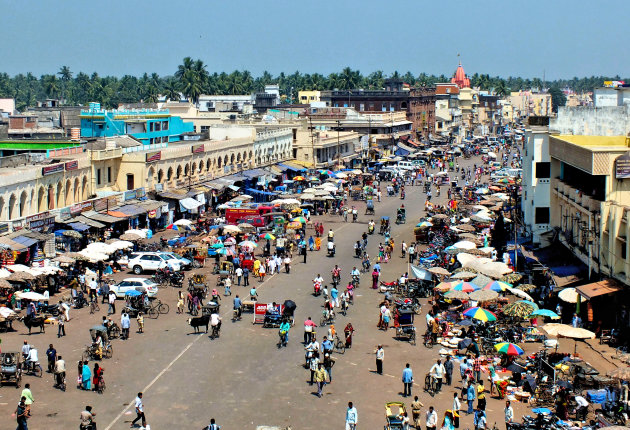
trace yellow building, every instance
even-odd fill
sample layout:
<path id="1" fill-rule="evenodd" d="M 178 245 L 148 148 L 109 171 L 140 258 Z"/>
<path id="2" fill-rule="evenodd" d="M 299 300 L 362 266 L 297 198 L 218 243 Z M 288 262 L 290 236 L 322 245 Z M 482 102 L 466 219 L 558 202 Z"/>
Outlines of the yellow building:
<path id="1" fill-rule="evenodd" d="M 319 91 L 299 91 L 298 94 L 298 103 L 303 104 L 308 104 L 316 102 L 320 102 L 321 92 Z"/>
<path id="2" fill-rule="evenodd" d="M 566 246 L 593 271 L 630 285 L 630 264 L 628 242 L 630 233 L 630 139 L 619 136 L 551 135 L 549 144 L 550 166 L 536 166 L 537 177 L 546 173 L 551 177 L 552 185 L 549 213 L 551 227 L 558 227 L 560 231 L 559 239 Z"/>

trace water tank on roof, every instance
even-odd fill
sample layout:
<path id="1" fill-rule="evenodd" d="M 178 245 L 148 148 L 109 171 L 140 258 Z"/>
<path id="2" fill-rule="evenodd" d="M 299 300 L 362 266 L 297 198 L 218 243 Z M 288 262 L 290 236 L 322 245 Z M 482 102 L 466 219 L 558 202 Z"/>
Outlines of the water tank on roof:
<path id="1" fill-rule="evenodd" d="M 71 140 L 75 141 L 79 141 L 80 140 L 80 136 L 81 130 L 79 127 L 72 127 L 71 130 Z"/>

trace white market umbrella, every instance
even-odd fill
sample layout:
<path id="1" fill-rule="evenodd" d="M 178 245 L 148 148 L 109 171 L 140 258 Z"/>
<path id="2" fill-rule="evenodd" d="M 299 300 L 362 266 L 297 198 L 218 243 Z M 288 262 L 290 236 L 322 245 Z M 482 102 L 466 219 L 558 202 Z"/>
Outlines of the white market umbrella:
<path id="1" fill-rule="evenodd" d="M 27 300 L 36 301 L 45 300 L 45 297 L 41 294 L 34 292 L 30 291 L 28 292 L 24 292 L 18 291 L 16 294 L 18 298 Z"/>
<path id="2" fill-rule="evenodd" d="M 463 249 L 468 250 L 477 248 L 476 244 L 470 241 L 460 241 L 452 245 L 454 248 L 459 249 Z"/>
<path id="3" fill-rule="evenodd" d="M 223 228 L 224 232 L 235 233 L 240 233 L 242 232 L 241 229 L 236 226 L 230 225 L 225 225 Z M 227 240 L 226 241 L 227 243 Z"/>
<path id="4" fill-rule="evenodd" d="M 577 293 L 576 289 L 571 287 L 572 288 L 566 288 L 559 292 L 558 297 L 563 301 L 569 303 L 577 303 L 579 294 Z M 583 297 L 582 296 L 581 301 L 586 301 L 587 299 Z"/>

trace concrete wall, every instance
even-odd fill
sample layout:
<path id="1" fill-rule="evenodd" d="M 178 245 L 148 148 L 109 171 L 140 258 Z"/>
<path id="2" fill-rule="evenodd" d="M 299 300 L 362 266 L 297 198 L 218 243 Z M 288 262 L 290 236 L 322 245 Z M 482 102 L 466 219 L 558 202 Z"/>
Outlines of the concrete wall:
<path id="1" fill-rule="evenodd" d="M 608 107 L 559 107 L 558 116 L 550 121 L 550 130 L 565 134 L 603 136 L 626 136 L 630 131 L 630 106 L 626 105 L 621 107 L 614 106 Z"/>
<path id="2" fill-rule="evenodd" d="M 230 126 L 211 126 L 208 131 L 210 140 L 224 140 L 233 139 L 248 138 L 254 141 L 256 131 L 254 127 Z"/>

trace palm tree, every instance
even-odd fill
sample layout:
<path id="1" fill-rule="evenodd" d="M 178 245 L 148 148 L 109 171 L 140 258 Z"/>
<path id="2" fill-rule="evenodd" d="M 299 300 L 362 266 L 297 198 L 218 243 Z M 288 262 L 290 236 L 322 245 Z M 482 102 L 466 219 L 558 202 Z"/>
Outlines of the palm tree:
<path id="1" fill-rule="evenodd" d="M 174 76 L 181 81 L 181 80 L 186 72 L 193 69 L 194 65 L 194 60 L 190 57 L 185 57 L 182 64 L 178 66 L 178 70 L 176 71 Z"/>
<path id="2" fill-rule="evenodd" d="M 180 98 L 180 94 L 178 85 L 175 79 L 172 78 L 167 80 L 164 86 L 164 95 L 169 101 L 179 102 Z"/>
<path id="3" fill-rule="evenodd" d="M 72 77 L 72 73 L 69 67 L 67 66 L 62 66 L 57 74 L 60 76 L 62 83 L 62 91 L 61 96 L 62 102 L 65 98 L 65 94 L 67 90 L 68 83 L 71 81 Z"/>
<path id="4" fill-rule="evenodd" d="M 196 104 L 199 100 L 199 96 L 203 93 L 203 83 L 200 78 L 198 74 L 193 70 L 189 70 L 184 73 L 181 80 L 182 84 L 181 88 L 184 95 L 191 101 Z"/>
<path id="5" fill-rule="evenodd" d="M 59 92 L 60 88 L 60 82 L 55 75 L 47 75 L 42 77 L 42 79 L 45 83 L 45 90 L 47 95 L 51 98 L 55 98 Z"/>

